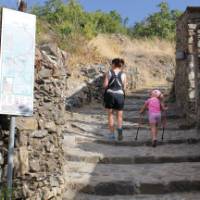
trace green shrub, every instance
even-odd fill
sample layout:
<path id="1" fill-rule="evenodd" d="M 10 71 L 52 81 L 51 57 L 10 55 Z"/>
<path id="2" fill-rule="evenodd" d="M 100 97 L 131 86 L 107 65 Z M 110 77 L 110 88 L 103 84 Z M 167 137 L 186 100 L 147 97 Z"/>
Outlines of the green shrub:
<path id="1" fill-rule="evenodd" d="M 170 10 L 167 2 L 163 1 L 158 5 L 159 9 L 159 12 L 154 13 L 149 16 L 144 20 L 141 22 L 136 23 L 133 27 L 129 28 L 129 34 L 133 37 L 157 37 L 172 40 L 174 40 L 175 36 L 176 22 L 177 18 L 181 15 L 181 12 L 177 10 Z"/>
<path id="2" fill-rule="evenodd" d="M 119 13 L 114 10 L 107 13 L 100 10 L 93 12 L 86 12 L 82 6 L 75 0 L 68 0 L 66 4 L 61 0 L 47 0 L 43 6 L 37 6 L 33 7 L 32 12 L 38 16 L 37 25 L 37 39 L 39 43 L 43 40 L 54 37 L 52 40 L 57 42 L 59 46 L 65 49 L 74 51 L 80 46 L 79 43 L 76 48 L 73 42 L 77 44 L 77 37 L 84 37 L 86 40 L 94 37 L 100 33 L 117 33 L 129 35 L 129 36 L 138 38 L 147 37 L 157 37 L 165 39 L 174 40 L 175 34 L 176 19 L 180 16 L 181 12 L 177 10 L 170 10 L 168 4 L 165 2 L 161 2 L 158 6 L 160 11 L 152 14 L 145 19 L 141 22 L 136 23 L 133 27 L 127 27 L 128 18 L 123 19 Z"/>
<path id="3" fill-rule="evenodd" d="M 0 188 L 0 200 L 7 200 L 11 198 L 9 198 L 12 194 L 12 198 L 10 199 L 13 199 L 13 195 L 12 191 L 6 188 Z"/>
<path id="4" fill-rule="evenodd" d="M 37 6 L 32 9 L 32 12 L 38 16 L 39 20 L 45 20 L 52 25 L 52 30 L 58 34 L 63 38 L 71 34 L 78 33 L 83 34 L 86 38 L 90 38 L 94 36 L 99 33 L 126 33 L 127 30 L 123 24 L 123 20 L 119 13 L 115 11 L 111 11 L 107 13 L 100 11 L 92 12 L 90 13 L 85 11 L 81 5 L 75 0 L 69 0 L 67 4 L 65 4 L 60 0 L 48 0 L 44 6 L 40 7 Z M 41 27 L 39 27 L 39 32 L 41 31 Z"/>

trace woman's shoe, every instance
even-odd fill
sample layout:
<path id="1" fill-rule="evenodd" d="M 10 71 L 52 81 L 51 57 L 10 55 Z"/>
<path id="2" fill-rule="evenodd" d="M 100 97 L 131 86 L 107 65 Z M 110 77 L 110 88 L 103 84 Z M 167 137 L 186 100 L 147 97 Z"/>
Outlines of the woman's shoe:
<path id="1" fill-rule="evenodd" d="M 108 138 L 110 141 L 114 141 L 115 139 L 115 134 L 113 132 L 111 135 L 110 133 Z"/>
<path id="2" fill-rule="evenodd" d="M 119 128 L 118 131 L 118 140 L 121 141 L 123 140 L 123 132 L 122 128 Z"/>
<path id="3" fill-rule="evenodd" d="M 153 140 L 152 143 L 152 147 L 154 147 L 154 149 L 157 145 L 157 140 Z"/>

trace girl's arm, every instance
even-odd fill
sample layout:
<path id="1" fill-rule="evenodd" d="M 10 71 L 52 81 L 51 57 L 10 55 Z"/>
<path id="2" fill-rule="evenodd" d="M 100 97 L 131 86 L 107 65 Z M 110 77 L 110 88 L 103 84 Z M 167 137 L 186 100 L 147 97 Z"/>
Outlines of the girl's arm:
<path id="1" fill-rule="evenodd" d="M 147 104 L 145 103 L 142 108 L 141 108 L 139 113 L 141 114 L 145 113 L 144 112 L 147 108 Z"/>
<path id="2" fill-rule="evenodd" d="M 104 80 L 103 87 L 106 88 L 108 87 L 109 80 L 108 79 L 108 74 L 106 72 L 104 75 Z"/>
<path id="3" fill-rule="evenodd" d="M 168 110 L 168 107 L 163 104 L 165 103 L 161 102 L 161 110 L 164 111 Z"/>

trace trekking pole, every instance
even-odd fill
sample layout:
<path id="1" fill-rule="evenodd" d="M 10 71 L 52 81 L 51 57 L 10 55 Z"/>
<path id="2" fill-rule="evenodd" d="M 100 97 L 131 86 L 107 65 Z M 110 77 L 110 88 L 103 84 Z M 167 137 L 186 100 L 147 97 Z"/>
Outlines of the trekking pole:
<path id="1" fill-rule="evenodd" d="M 142 115 L 140 113 L 140 118 L 139 125 L 137 129 L 137 131 L 135 139 L 137 141 L 140 128 L 141 128 L 142 120 Z"/>
<path id="2" fill-rule="evenodd" d="M 166 111 L 164 111 L 164 116 L 162 126 L 163 124 L 162 135 L 162 141 L 164 140 L 164 136 L 166 123 L 167 118 L 166 120 L 167 116 Z"/>

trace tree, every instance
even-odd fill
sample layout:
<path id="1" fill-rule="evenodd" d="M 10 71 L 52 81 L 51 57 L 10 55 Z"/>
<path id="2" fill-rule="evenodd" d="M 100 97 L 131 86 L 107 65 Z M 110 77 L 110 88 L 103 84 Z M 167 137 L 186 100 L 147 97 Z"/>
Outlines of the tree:
<path id="1" fill-rule="evenodd" d="M 107 13 L 101 11 L 91 12 L 86 12 L 77 0 L 68 0 L 66 4 L 59 0 L 48 0 L 43 7 L 33 7 L 33 13 L 40 17 L 38 19 L 42 19 L 48 22 L 51 26 L 51 27 L 60 37 L 65 38 L 69 35 L 74 35 L 81 34 L 87 38 L 91 38 L 99 33 L 126 33 L 126 29 L 123 23 L 123 20 L 120 14 L 114 10 Z"/>
<path id="2" fill-rule="evenodd" d="M 129 31 L 128 31 L 131 36 L 138 37 L 159 37 L 161 38 L 173 40 L 175 36 L 175 32 L 176 22 L 177 18 L 181 15 L 181 12 L 177 10 L 170 10 L 169 6 L 167 2 L 164 1 L 159 4 L 158 3 L 159 11 L 151 15 L 141 22 L 136 23 L 134 26 L 129 29 Z"/>

